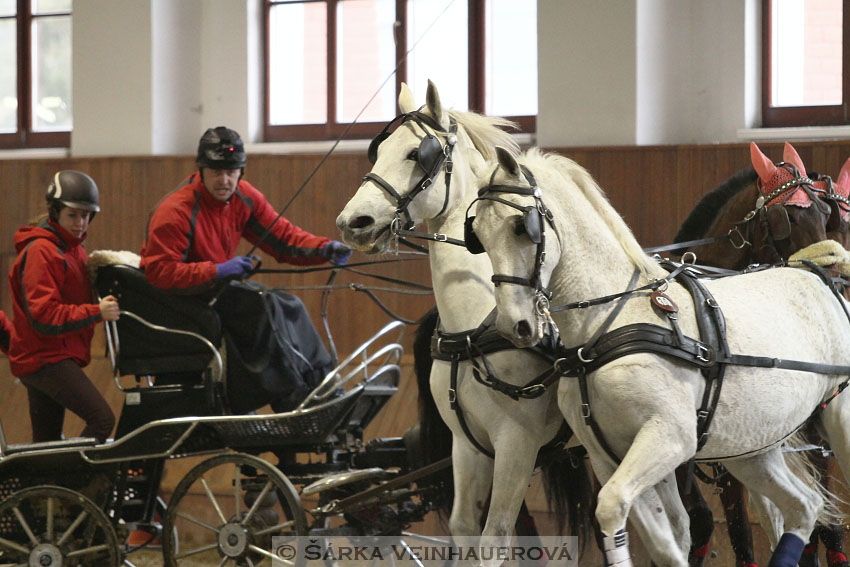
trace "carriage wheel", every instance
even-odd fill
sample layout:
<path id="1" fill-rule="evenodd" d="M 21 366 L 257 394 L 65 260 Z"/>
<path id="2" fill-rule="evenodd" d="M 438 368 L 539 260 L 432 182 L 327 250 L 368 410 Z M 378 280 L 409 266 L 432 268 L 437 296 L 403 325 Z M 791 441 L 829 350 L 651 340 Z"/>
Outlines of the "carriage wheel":
<path id="1" fill-rule="evenodd" d="M 213 457 L 194 467 L 178 484 L 167 508 L 163 530 L 163 554 L 167 567 L 186 567 L 193 565 L 275 566 L 303 565 L 303 553 L 299 553 L 297 536 L 307 535 L 306 517 L 297 493 L 290 481 L 275 467 L 258 457 L 237 453 Z"/>
<path id="2" fill-rule="evenodd" d="M 115 530 L 106 514 L 91 500 L 79 493 L 66 488 L 53 486 L 36 486 L 21 490 L 0 502 L 0 561 L 4 565 L 12 565 L 24 567 L 63 567 L 74 566 L 119 567 L 123 560 Z"/>

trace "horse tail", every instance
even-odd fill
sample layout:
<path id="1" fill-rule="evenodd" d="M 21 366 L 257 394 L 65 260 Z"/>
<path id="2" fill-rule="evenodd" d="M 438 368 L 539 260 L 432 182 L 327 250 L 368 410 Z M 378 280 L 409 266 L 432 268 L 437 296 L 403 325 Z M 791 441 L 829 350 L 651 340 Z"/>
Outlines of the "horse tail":
<path id="1" fill-rule="evenodd" d="M 581 551 L 593 531 L 593 524 L 596 505 L 596 490 L 590 474 L 584 448 L 580 446 L 561 451 L 556 458 L 547 458 L 541 467 L 542 480 L 549 510 L 555 514 L 558 532 L 578 536 Z M 564 531 L 566 521 L 569 531 Z"/>
<path id="2" fill-rule="evenodd" d="M 839 524 L 848 515 L 840 510 L 850 505 L 845 499 L 828 489 L 825 485 L 824 480 L 818 468 L 808 456 L 808 451 L 803 449 L 794 450 L 810 444 L 803 431 L 799 431 L 789 437 L 785 444 L 793 450 L 783 453 L 786 463 L 791 471 L 810 488 L 814 489 L 822 498 L 824 503 L 823 509 L 818 518 L 818 524 L 824 525 Z"/>
<path id="3" fill-rule="evenodd" d="M 433 360 L 431 356 L 431 340 L 438 323 L 437 307 L 432 307 L 425 316 L 416 331 L 413 342 L 414 372 L 419 392 L 418 400 L 419 428 L 418 437 L 420 454 L 416 458 L 424 465 L 451 456 L 452 442 L 452 435 L 439 413 L 430 388 L 430 376 Z M 451 469 L 432 475 L 433 482 L 441 486 L 441 494 L 439 511 L 443 516 L 449 512 L 453 498 L 453 486 Z"/>

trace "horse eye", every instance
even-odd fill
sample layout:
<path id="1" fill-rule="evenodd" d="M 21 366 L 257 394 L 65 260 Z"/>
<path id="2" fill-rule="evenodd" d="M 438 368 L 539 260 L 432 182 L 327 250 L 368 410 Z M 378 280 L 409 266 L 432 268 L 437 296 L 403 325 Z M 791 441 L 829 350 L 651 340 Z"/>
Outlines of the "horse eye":
<path id="1" fill-rule="evenodd" d="M 413 149 L 407 157 L 408 160 L 417 161 L 418 159 L 418 148 L 414 149 Z"/>
<path id="2" fill-rule="evenodd" d="M 526 229 L 523 216 L 517 215 L 514 220 L 514 228 L 513 230 L 515 235 L 521 235 L 526 234 Z"/>

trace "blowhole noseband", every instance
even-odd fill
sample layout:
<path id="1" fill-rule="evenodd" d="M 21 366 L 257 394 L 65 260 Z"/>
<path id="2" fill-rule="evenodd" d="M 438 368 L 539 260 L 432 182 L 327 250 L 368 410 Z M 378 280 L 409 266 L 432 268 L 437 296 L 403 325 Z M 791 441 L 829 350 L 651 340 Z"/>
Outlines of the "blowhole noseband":
<path id="1" fill-rule="evenodd" d="M 475 202 L 483 200 L 495 201 L 522 212 L 522 218 L 515 228 L 517 234 L 526 234 L 532 242 L 536 244 L 535 263 L 531 277 L 527 278 L 501 274 L 494 274 L 491 279 L 496 287 L 504 283 L 526 286 L 534 289 L 538 296 L 536 308 L 540 314 L 548 307 L 551 292 L 542 285 L 541 270 L 545 262 L 545 226 L 547 222 L 554 231 L 553 213 L 542 202 L 542 193 L 532 173 L 524 166 L 519 166 L 530 186 L 519 186 L 497 185 L 493 183 L 496 171 L 491 176 L 490 183 L 478 191 L 478 196 L 467 208 L 464 226 L 464 237 L 467 248 L 472 254 L 479 254 L 485 251 L 472 226 L 475 216 L 469 216 L 469 211 Z M 531 206 L 522 206 L 497 196 L 493 193 L 504 193 L 529 196 L 534 198 L 535 204 Z"/>
<path id="2" fill-rule="evenodd" d="M 397 236 L 404 231 L 409 231 L 416 225 L 407 209 L 413 199 L 432 184 L 440 169 L 444 169 L 446 190 L 443 206 L 437 216 L 442 215 L 448 207 L 451 177 L 453 166 L 452 151 L 457 141 L 457 125 L 454 119 L 450 118 L 450 125 L 447 131 L 433 118 L 418 110 L 399 115 L 388 123 L 380 133 L 372 140 L 368 149 L 368 156 L 371 163 L 375 164 L 377 160 L 378 146 L 391 135 L 390 128 L 397 122 L 401 125 L 406 123 L 418 125 L 424 133 L 419 146 L 410 156 L 424 172 L 424 176 L 416 183 L 407 195 L 402 195 L 388 182 L 372 171 L 368 173 L 362 179 L 375 183 L 396 201 L 396 216 L 391 225 L 391 232 Z M 435 131 L 446 133 L 446 145 L 442 145 L 438 137 L 427 130 L 426 126 Z"/>

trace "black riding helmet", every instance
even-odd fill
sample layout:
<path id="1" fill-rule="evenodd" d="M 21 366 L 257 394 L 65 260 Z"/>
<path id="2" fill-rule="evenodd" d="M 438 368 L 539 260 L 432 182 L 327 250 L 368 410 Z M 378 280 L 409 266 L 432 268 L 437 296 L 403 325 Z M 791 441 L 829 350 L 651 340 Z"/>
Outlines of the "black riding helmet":
<path id="1" fill-rule="evenodd" d="M 244 168 L 247 161 L 244 145 L 238 133 L 233 130 L 223 126 L 207 129 L 199 141 L 198 151 L 196 162 L 199 168 L 226 169 L 234 170 Z"/>
<path id="2" fill-rule="evenodd" d="M 99 202 L 99 193 L 97 185 L 91 177 L 82 172 L 74 170 L 63 170 L 56 173 L 46 192 L 46 198 L 52 219 L 65 206 L 92 212 L 91 218 L 100 211 Z"/>

